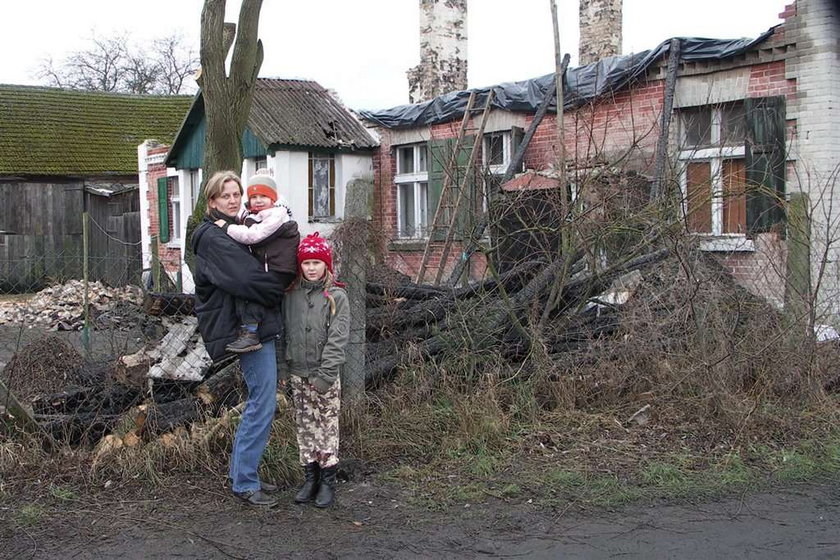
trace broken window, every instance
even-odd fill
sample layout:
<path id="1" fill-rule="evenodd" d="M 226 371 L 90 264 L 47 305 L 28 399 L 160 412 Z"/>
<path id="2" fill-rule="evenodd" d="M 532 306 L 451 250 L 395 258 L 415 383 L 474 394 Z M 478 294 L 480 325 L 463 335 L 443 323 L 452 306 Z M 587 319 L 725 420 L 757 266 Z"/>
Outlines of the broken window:
<path id="1" fill-rule="evenodd" d="M 521 129 L 515 127 L 508 131 L 493 132 L 484 134 L 482 147 L 484 170 L 484 180 L 483 184 L 484 192 L 478 193 L 482 205 L 474 210 L 484 212 L 488 209 L 488 199 L 496 192 L 500 190 L 502 178 L 510 164 L 515 148 L 521 138 Z M 483 186 L 479 182 L 477 187 Z"/>
<path id="2" fill-rule="evenodd" d="M 484 144 L 483 148 L 484 154 L 484 164 L 489 167 L 505 166 L 509 163 L 510 157 L 510 132 L 496 132 L 484 134 Z"/>
<path id="3" fill-rule="evenodd" d="M 414 144 L 396 147 L 397 171 L 394 181 L 397 191 L 397 221 L 398 237 L 405 238 L 423 238 L 427 233 L 427 229 L 430 219 L 429 212 L 428 165 L 428 153 L 426 144 Z"/>
<path id="4" fill-rule="evenodd" d="M 308 213 L 310 220 L 329 218 L 335 218 L 335 159 L 333 154 L 310 153 L 309 158 Z"/>

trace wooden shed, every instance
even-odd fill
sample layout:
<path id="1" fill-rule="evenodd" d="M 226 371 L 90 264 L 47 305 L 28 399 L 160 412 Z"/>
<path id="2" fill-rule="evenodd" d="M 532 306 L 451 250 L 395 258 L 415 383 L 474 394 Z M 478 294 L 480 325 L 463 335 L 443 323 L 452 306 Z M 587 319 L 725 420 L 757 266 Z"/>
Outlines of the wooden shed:
<path id="1" fill-rule="evenodd" d="M 37 290 L 51 282 L 82 277 L 84 257 L 84 216 L 87 212 L 89 278 L 113 285 L 139 283 L 141 271 L 140 224 L 140 201 L 138 191 L 137 146 L 149 138 L 171 142 L 192 99 L 188 96 L 154 96 L 72 91 L 59 89 L 0 84 L 0 252 L 0 292 L 24 292 Z"/>

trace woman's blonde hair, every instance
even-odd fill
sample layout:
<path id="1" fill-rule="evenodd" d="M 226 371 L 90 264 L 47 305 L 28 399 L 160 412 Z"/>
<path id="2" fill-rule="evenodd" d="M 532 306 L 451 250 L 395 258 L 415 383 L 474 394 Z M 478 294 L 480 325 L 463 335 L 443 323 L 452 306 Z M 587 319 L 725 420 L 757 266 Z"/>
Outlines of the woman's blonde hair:
<path id="1" fill-rule="evenodd" d="M 235 181 L 239 188 L 240 195 L 244 194 L 241 180 L 237 173 L 230 171 L 219 171 L 212 175 L 205 185 L 204 190 L 205 198 L 207 202 L 221 195 L 224 189 L 224 184 L 229 181 Z M 209 217 L 210 209 L 209 203 L 206 208 L 206 213 Z"/>

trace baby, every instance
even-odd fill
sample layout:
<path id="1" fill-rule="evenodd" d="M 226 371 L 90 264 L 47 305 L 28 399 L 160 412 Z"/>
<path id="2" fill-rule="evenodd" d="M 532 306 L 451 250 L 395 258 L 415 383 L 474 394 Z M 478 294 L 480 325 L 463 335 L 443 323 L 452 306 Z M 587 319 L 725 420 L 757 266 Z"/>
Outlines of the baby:
<path id="1" fill-rule="evenodd" d="M 216 224 L 224 228 L 228 235 L 238 242 L 249 246 L 250 251 L 264 264 L 266 270 L 275 274 L 284 291 L 294 281 L 297 271 L 297 254 L 300 237 L 297 223 L 291 219 L 291 213 L 288 207 L 282 204 L 276 204 L 278 199 L 275 181 L 265 169 L 260 169 L 248 180 L 246 192 L 247 198 L 246 208 L 248 212 L 241 221 L 242 225 L 231 225 L 219 219 Z M 226 346 L 226 351 L 234 353 L 243 353 L 253 351 L 262 347 L 257 332 L 267 310 L 262 305 L 246 300 L 236 299 L 236 311 L 241 324 L 240 334 L 236 340 Z"/>

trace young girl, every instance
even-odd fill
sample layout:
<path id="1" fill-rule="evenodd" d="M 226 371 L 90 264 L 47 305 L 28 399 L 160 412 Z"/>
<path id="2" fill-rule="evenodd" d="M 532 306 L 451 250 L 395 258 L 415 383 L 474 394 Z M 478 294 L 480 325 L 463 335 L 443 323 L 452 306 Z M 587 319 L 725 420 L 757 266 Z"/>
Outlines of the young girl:
<path id="1" fill-rule="evenodd" d="M 335 493 L 335 480 L 338 461 L 340 397 L 340 372 L 345 361 L 345 350 L 349 337 L 349 310 L 347 294 L 333 276 L 332 250 L 327 241 L 316 232 L 304 238 L 298 247 L 299 276 L 285 296 L 283 308 L 285 331 L 285 368 L 281 366 L 281 378 L 290 379 L 293 395 L 300 461 L 304 469 L 305 481 L 295 496 L 295 503 L 313 502 L 316 507 L 324 508 L 333 504 Z"/>

